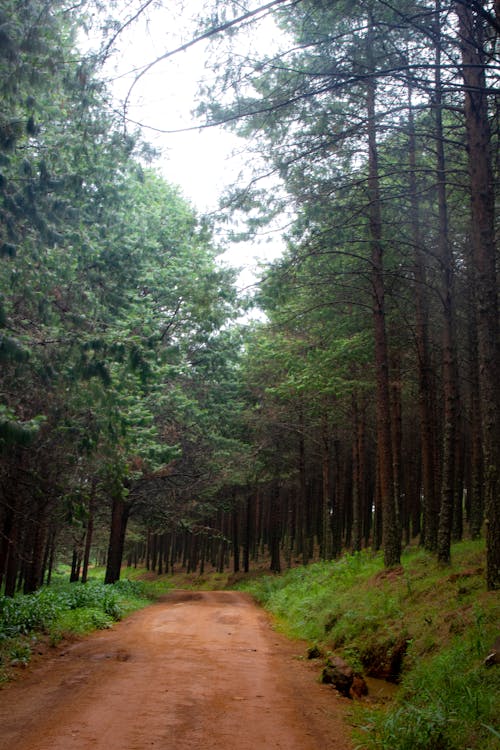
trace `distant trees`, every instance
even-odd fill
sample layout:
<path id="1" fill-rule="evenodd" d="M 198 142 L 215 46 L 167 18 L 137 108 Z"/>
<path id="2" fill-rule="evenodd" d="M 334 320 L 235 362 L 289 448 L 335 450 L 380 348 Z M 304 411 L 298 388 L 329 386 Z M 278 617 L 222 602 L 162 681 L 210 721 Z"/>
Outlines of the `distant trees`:
<path id="1" fill-rule="evenodd" d="M 119 578 L 127 523 L 138 507 L 138 487 L 142 482 L 174 476 L 173 462 L 180 457 L 194 430 L 192 412 L 203 414 L 190 381 L 213 350 L 223 350 L 227 334 L 220 332 L 236 311 L 231 272 L 217 268 L 209 227 L 197 219 L 191 205 L 145 165 L 149 151 L 136 136 L 124 135 L 106 104 L 105 90 L 88 61 L 75 50 L 76 11 L 63 2 L 47 5 L 36 1 L 3 7 L 0 83 L 4 94 L 0 125 L 1 166 L 0 355 L 3 363 L 0 378 L 0 580 L 9 596 L 20 586 L 31 592 L 48 576 L 57 550 L 62 547 L 72 562 L 72 580 L 87 576 L 91 543 L 96 523 L 110 525 L 106 579 L 109 583 Z M 202 457 L 194 455 L 183 485 L 192 486 Z M 152 512 L 161 516 L 164 487 Z M 208 462 L 212 448 L 208 445 L 202 462 Z"/>
<path id="2" fill-rule="evenodd" d="M 92 544 L 98 542 L 109 583 L 119 577 L 123 557 L 161 572 L 183 564 L 190 571 L 232 564 L 235 574 L 266 554 L 272 569 L 371 545 L 383 550 L 386 566 L 398 565 L 402 545 L 416 539 L 447 564 L 452 540 L 486 531 L 488 588 L 500 587 L 498 332 L 498 296 L 495 200 L 498 177 L 498 4 L 413 0 L 392 4 L 375 0 L 275 2 L 245 8 L 227 1 L 196 38 L 208 39 L 232 28 L 222 72 L 200 106 L 208 125 L 226 123 L 250 141 L 273 187 L 255 175 L 250 185 L 236 185 L 227 204 L 248 216 L 249 235 L 285 207 L 293 216 L 284 257 L 266 267 L 256 299 L 267 321 L 236 326 L 239 307 L 230 273 L 217 266 L 210 225 L 147 165 L 152 155 L 137 135 L 126 135 L 106 103 L 107 94 L 91 59 L 74 51 L 79 9 L 62 2 L 45 4 L 32 0 L 22 5 L 4 2 L 0 44 L 0 221 L 0 576 L 6 594 L 33 589 L 48 577 L 59 549 L 72 564 L 72 580 L 87 579 Z M 241 26 L 272 13 L 282 35 L 282 48 L 264 55 L 230 55 Z"/>
<path id="3" fill-rule="evenodd" d="M 284 334 L 301 347 L 305 330 L 309 340 L 299 364 L 277 371 L 278 382 L 288 382 L 294 372 L 308 373 L 310 359 L 339 345 L 348 320 L 354 322 L 350 335 L 354 352 L 361 335 L 367 340 L 367 366 L 358 375 L 353 364 L 351 385 L 326 409 L 322 386 L 329 381 L 332 391 L 340 370 L 334 360 L 327 375 L 317 368 L 309 382 L 313 401 L 324 414 L 323 427 L 308 425 L 318 444 L 336 446 L 326 459 L 333 479 L 325 483 L 334 539 L 340 524 L 342 543 L 358 548 L 361 507 L 366 507 L 373 526 L 366 537 L 376 545 L 382 542 L 387 565 L 398 564 L 400 539 L 415 535 L 445 563 L 449 560 L 450 540 L 463 534 L 463 514 L 476 535 L 485 509 L 489 588 L 498 588 L 498 491 L 496 487 L 497 395 L 490 390 L 497 379 L 498 321 L 494 217 L 495 175 L 491 156 L 498 140 L 495 89 L 498 83 L 497 20 L 493 3 L 446 3 L 439 0 L 390 4 L 369 0 L 346 3 L 301 2 L 275 11 L 276 22 L 286 34 L 279 54 L 233 59 L 202 108 L 209 122 L 227 123 L 253 143 L 270 170 L 278 176 L 297 214 L 287 257 L 275 265 L 261 301 L 270 319 L 268 350 L 281 349 Z M 272 198 L 258 190 L 258 178 L 247 191 L 238 186 L 233 197 L 255 225 L 255 206 L 272 204 Z M 291 414 L 303 413 L 303 386 L 293 395 L 294 407 L 281 402 L 288 415 L 289 436 L 296 430 Z M 307 480 L 289 474 L 285 484 L 300 494 Z M 325 469 L 307 457 L 307 466 L 314 476 L 325 476 Z M 366 311 L 372 309 L 374 338 L 369 342 Z M 343 415 L 332 420 L 330 409 Z M 274 398 L 267 408 L 275 414 Z M 353 449 L 347 446 L 359 434 Z"/>

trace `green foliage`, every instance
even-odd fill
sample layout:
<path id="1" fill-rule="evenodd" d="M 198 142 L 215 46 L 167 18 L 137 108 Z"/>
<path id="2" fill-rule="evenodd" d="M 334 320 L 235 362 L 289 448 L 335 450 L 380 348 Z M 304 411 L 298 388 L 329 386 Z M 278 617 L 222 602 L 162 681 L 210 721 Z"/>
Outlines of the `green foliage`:
<path id="1" fill-rule="evenodd" d="M 45 587 L 32 594 L 0 598 L 0 640 L 20 634 L 26 635 L 35 631 L 50 632 L 54 626 L 59 626 L 60 617 L 66 617 L 66 613 L 72 611 L 76 613 L 74 621 L 78 620 L 78 610 L 98 611 L 111 621 L 120 620 L 124 613 L 127 600 L 145 598 L 145 585 L 138 581 L 133 582 L 124 580 L 110 586 L 98 581 L 90 581 L 86 584 L 76 583 L 61 583 L 51 587 Z M 84 615 L 84 619 L 88 619 L 88 615 Z"/>
<path id="2" fill-rule="evenodd" d="M 58 539 L 67 550 L 80 543 L 90 514 L 101 527 L 113 495 L 142 508 L 144 517 L 163 524 L 166 514 L 173 525 L 191 499 L 193 483 L 199 494 L 213 493 L 232 455 L 240 448 L 229 397 L 235 383 L 234 362 L 239 343 L 228 330 L 228 322 L 238 313 L 233 272 L 218 265 L 217 251 L 208 220 L 201 219 L 176 187 L 170 185 L 150 166 L 151 149 L 135 134 L 124 133 L 122 121 L 110 105 L 112 97 L 100 75 L 98 61 L 79 50 L 75 42 L 87 3 L 73 4 L 58 0 L 47 7 L 39 0 L 16 3 L 9 0 L 0 8 L 0 173 L 0 329 L 0 418 L 0 452 L 10 489 L 0 504 L 0 517 L 14 509 L 12 536 L 22 539 L 28 557 L 27 517 L 51 535 L 63 527 Z M 164 480 L 176 462 L 184 464 L 182 493 Z M 27 478 L 20 494 L 13 479 L 21 469 Z M 161 475 L 155 491 L 140 484 Z M 34 587 L 41 577 L 37 570 L 25 590 Z"/>
<path id="3" fill-rule="evenodd" d="M 386 711 L 368 711 L 360 718 L 356 735 L 362 742 L 361 747 L 372 750 L 461 750 L 465 747 L 487 750 L 497 747 L 495 733 L 500 727 L 498 720 L 500 713 L 500 675 L 497 669 L 489 669 L 483 665 L 484 654 L 490 646 L 488 637 L 494 631 L 477 627 L 470 630 L 464 638 L 456 639 L 437 655 L 419 663 L 405 677 L 394 707 Z"/>
<path id="4" fill-rule="evenodd" d="M 279 577 L 265 577 L 241 585 L 277 616 L 290 635 L 316 642 L 324 640 L 326 631 L 332 636 L 332 630 L 338 639 L 350 642 L 356 634 L 364 632 L 371 621 L 372 615 L 368 606 L 361 614 L 352 598 L 352 592 L 371 575 L 383 568 L 383 562 L 380 555 L 372 555 L 368 550 L 352 555 L 347 555 L 336 562 L 319 562 L 306 567 L 300 567 L 289 570 Z"/>
<path id="5" fill-rule="evenodd" d="M 114 622 L 114 618 L 99 608 L 87 606 L 82 606 L 77 609 L 74 609 L 62 612 L 58 618 L 56 623 L 50 628 L 50 639 L 52 643 L 56 643 L 65 635 L 70 633 L 74 635 L 84 635 L 93 631 L 110 628 Z"/>

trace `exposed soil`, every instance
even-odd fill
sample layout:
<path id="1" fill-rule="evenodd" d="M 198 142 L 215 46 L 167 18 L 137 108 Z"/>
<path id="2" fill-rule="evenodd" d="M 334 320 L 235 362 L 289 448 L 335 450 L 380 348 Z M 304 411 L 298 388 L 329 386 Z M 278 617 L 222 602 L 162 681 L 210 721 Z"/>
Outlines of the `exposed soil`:
<path id="1" fill-rule="evenodd" d="M 293 643 L 272 629 L 269 618 L 244 594 L 236 592 L 177 592 L 165 596 L 160 602 L 131 616 L 108 631 L 101 631 L 84 640 L 54 652 L 0 692 L 0 747 L 13 750 L 142 750 L 147 748 L 185 750 L 271 750 L 350 750 L 349 732 L 343 720 L 349 702 L 328 686 L 317 683 L 317 666 L 302 658 L 305 651 L 303 644 Z"/>

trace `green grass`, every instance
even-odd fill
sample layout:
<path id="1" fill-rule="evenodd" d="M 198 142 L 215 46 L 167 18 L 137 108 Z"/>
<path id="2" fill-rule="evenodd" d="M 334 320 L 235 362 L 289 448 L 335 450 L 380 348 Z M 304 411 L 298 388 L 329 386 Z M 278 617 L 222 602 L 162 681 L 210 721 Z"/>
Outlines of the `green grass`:
<path id="1" fill-rule="evenodd" d="M 142 567 L 137 568 L 126 568 L 124 574 L 132 580 L 139 580 L 143 582 L 147 585 L 148 591 L 152 592 L 156 595 L 160 595 L 172 589 L 197 590 L 222 590 L 230 587 L 234 575 L 227 571 L 221 573 L 211 570 L 204 574 L 179 572 L 174 574 L 165 574 L 159 575 Z"/>
<path id="2" fill-rule="evenodd" d="M 393 702 L 384 706 L 356 705 L 353 715 L 357 748 L 365 750 L 491 750 L 498 747 L 500 728 L 500 667 L 486 668 L 482 662 L 499 634 L 500 600 L 499 592 L 486 592 L 484 581 L 484 542 L 463 542 L 452 547 L 452 566 L 443 568 L 424 550 L 409 550 L 402 558 L 402 568 L 385 572 L 381 556 L 368 551 L 333 562 L 315 564 L 290 570 L 281 576 L 266 576 L 237 586 L 248 591 L 277 617 L 280 627 L 289 635 L 319 646 L 325 657 L 332 651 L 340 654 L 357 670 L 370 674 L 384 673 L 401 647 L 403 655 L 399 689 Z"/>

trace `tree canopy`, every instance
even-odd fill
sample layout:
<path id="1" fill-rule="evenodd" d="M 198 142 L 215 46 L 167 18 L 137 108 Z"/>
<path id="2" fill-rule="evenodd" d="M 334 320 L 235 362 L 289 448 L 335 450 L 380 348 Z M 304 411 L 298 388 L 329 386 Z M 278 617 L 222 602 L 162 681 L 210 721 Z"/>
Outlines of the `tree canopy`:
<path id="1" fill-rule="evenodd" d="M 0 467 L 0 575 L 7 595 L 21 586 L 29 592 L 46 580 L 58 555 L 72 560 L 72 579 L 86 578 L 92 545 L 107 566 L 106 581 L 117 580 L 124 555 L 156 569 L 224 567 L 232 555 L 235 572 L 266 551 L 272 568 L 368 546 L 382 550 L 387 567 L 398 565 L 402 545 L 418 541 L 448 564 L 452 538 L 486 536 L 486 582 L 491 590 L 500 587 L 500 436 L 498 294 L 495 202 L 498 180 L 498 4 L 429 0 L 281 1 L 249 4 L 215 1 L 185 44 L 165 52 L 137 72 L 137 82 L 158 62 L 200 41 L 213 40 L 213 80 L 200 91 L 197 113 L 207 127 L 226 126 L 248 141 L 254 170 L 250 184 L 240 181 L 223 197 L 221 212 L 247 216 L 248 238 L 283 210 L 291 217 L 283 257 L 265 266 L 255 300 L 265 319 L 240 318 L 246 304 L 235 292 L 236 273 L 218 262 L 213 218 L 202 217 L 158 171 L 153 149 L 125 123 L 100 72 L 116 40 L 151 4 L 136 5 L 119 23 L 111 18 L 100 54 L 81 52 L 77 35 L 98 5 L 30 0 L 22 4 L 3 2 L 0 23 Z M 276 46 L 261 54 L 238 41 L 264 19 L 275 24 Z"/>

